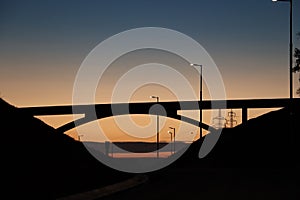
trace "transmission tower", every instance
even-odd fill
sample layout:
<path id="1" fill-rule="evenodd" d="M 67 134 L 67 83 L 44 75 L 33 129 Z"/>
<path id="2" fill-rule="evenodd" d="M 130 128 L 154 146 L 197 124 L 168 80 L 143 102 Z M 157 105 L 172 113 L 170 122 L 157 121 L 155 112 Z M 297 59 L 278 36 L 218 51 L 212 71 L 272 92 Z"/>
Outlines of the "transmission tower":
<path id="1" fill-rule="evenodd" d="M 237 117 L 236 113 L 232 111 L 232 108 L 230 112 L 229 110 L 227 117 L 229 119 L 226 119 L 225 127 L 228 128 L 233 128 L 235 124 L 236 126 L 237 124 L 237 122 L 236 117 Z"/>
<path id="2" fill-rule="evenodd" d="M 213 126 L 216 128 L 223 128 L 226 121 L 225 117 L 223 117 L 221 113 L 221 109 L 219 109 L 219 111 L 218 116 L 214 117 L 213 120 Z M 225 120 L 225 123 L 224 122 Z"/>

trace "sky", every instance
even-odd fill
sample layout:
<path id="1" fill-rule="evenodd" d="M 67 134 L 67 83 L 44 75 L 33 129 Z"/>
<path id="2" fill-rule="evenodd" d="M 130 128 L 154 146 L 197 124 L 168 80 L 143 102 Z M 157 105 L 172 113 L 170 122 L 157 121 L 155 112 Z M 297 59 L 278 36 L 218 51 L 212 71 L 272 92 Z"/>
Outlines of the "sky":
<path id="1" fill-rule="evenodd" d="M 89 52 L 105 39 L 126 30 L 142 27 L 162 27 L 178 31 L 187 35 L 202 45 L 214 61 L 223 77 L 227 99 L 268 98 L 286 98 L 289 94 L 289 73 L 288 69 L 289 41 L 289 3 L 283 2 L 273 2 L 269 0 L 235 0 L 223 1 L 219 0 L 179 1 L 172 0 L 160 1 L 129 0 L 125 1 L 110 0 L 96 1 L 57 1 L 6 1 L 0 0 L 0 96 L 14 105 L 19 107 L 53 105 L 63 105 L 72 103 L 73 84 L 79 67 Z M 300 0 L 294 0 L 294 33 L 294 46 L 300 47 L 300 40 L 296 36 L 296 32 L 300 32 Z M 295 89 L 299 86 L 298 75 L 295 75 L 294 81 Z M 143 101 L 149 101 L 149 94 L 143 99 L 140 95 L 136 100 Z M 106 97 L 99 97 L 98 102 L 107 101 Z M 204 91 L 204 98 L 209 98 L 209 94 Z"/>

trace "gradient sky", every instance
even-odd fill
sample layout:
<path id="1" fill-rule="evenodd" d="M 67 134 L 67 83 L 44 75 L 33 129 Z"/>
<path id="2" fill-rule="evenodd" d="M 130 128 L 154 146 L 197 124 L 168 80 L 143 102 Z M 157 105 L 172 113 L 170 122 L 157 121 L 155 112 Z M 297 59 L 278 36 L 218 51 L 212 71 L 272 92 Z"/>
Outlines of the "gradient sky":
<path id="1" fill-rule="evenodd" d="M 129 29 L 141 27 L 163 27 L 179 31 L 191 37 L 197 41 L 206 49 L 217 65 L 223 77 L 228 98 L 277 98 L 288 97 L 289 10 L 289 4 L 282 2 L 275 3 L 270 0 L 235 0 L 223 1 L 219 0 L 177 1 L 161 1 L 157 0 L 149 1 L 134 0 L 120 1 L 115 0 L 91 1 L 6 1 L 0 0 L 0 96 L 11 103 L 19 107 L 28 106 L 71 104 L 72 100 L 72 89 L 76 73 L 85 57 L 98 43 L 115 34 Z M 295 33 L 300 31 L 300 0 L 294 0 L 294 45 L 300 48 L 300 39 L 297 40 Z M 295 80 L 295 89 L 299 86 L 297 74 Z M 149 101 L 147 95 L 144 101 Z"/>
<path id="2" fill-rule="evenodd" d="M 73 83 L 77 70 L 85 57 L 98 43 L 115 34 L 132 28 L 152 26 L 170 28 L 186 34 L 199 42 L 208 52 L 214 60 L 222 73 L 226 88 L 228 98 L 251 98 L 288 97 L 288 55 L 289 7 L 288 3 L 275 3 L 270 0 L 255 0 L 209 1 L 108 1 L 0 1 L 0 86 L 1 96 L 18 106 L 69 104 L 71 100 Z M 300 32 L 299 12 L 300 2 L 295 0 L 294 11 L 294 32 Z M 299 41 L 295 38 L 295 45 L 299 46 Z"/>

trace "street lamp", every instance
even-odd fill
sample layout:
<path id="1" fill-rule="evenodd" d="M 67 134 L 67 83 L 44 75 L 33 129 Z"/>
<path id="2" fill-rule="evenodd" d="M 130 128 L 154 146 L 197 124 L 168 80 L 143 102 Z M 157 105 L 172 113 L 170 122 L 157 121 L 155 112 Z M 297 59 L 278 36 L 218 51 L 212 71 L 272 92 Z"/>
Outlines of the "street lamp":
<path id="1" fill-rule="evenodd" d="M 203 91 L 202 86 L 202 65 L 198 64 L 195 64 L 191 63 L 190 66 L 199 67 L 200 67 L 200 104 L 201 102 L 200 107 L 200 123 L 202 126 L 202 92 L 203 94 L 202 89 Z M 200 129 L 200 139 L 203 137 L 202 128 L 201 126 Z"/>
<path id="2" fill-rule="evenodd" d="M 170 139 L 171 146 L 171 150 L 170 151 L 172 155 L 173 153 L 173 144 L 172 146 L 173 138 L 172 136 L 174 134 L 170 131 L 167 132 L 171 135 L 170 136 L 171 141 Z"/>
<path id="3" fill-rule="evenodd" d="M 157 129 L 157 158 L 159 158 L 159 115 L 158 114 L 156 115 L 157 123 L 156 121 Z M 157 102 L 158 104 L 159 102 L 159 97 L 157 96 L 150 96 L 150 98 L 155 98 Z"/>
<path id="4" fill-rule="evenodd" d="M 176 143 L 175 138 L 175 128 L 173 127 L 168 127 L 173 130 L 173 134 L 174 134 L 173 138 L 174 148 L 174 154 L 175 152 L 175 148 L 176 150 L 175 145 L 175 141 Z"/>
<path id="5" fill-rule="evenodd" d="M 78 135 L 78 141 L 81 141 L 81 137 L 84 135 Z"/>
<path id="6" fill-rule="evenodd" d="M 289 65 L 290 87 L 290 101 L 292 101 L 293 97 L 293 77 L 292 73 L 293 63 L 293 26 L 292 28 L 293 20 L 293 0 L 271 0 L 274 2 L 289 2 L 290 4 L 290 21 L 289 19 L 290 27 L 289 33 L 290 37 L 290 44 L 289 61 Z"/>
<path id="7" fill-rule="evenodd" d="M 292 143 L 292 148 L 295 146 L 294 142 L 295 138 L 295 134 L 293 128 L 294 124 L 293 119 L 293 101 L 292 103 L 293 97 L 293 26 L 292 28 L 293 22 L 293 0 L 271 0 L 274 2 L 278 2 L 276 1 L 283 2 L 289 2 L 290 4 L 290 15 L 289 24 L 290 22 L 289 29 L 290 27 L 289 34 L 289 40 L 290 38 L 289 44 L 290 42 L 289 48 L 290 46 L 289 53 L 289 72 L 290 90 L 290 95 L 289 100 L 290 98 L 289 109 L 289 113 L 290 111 L 289 118 L 290 118 L 289 123 L 289 130 Z M 291 151 L 293 152 L 295 151 Z"/>

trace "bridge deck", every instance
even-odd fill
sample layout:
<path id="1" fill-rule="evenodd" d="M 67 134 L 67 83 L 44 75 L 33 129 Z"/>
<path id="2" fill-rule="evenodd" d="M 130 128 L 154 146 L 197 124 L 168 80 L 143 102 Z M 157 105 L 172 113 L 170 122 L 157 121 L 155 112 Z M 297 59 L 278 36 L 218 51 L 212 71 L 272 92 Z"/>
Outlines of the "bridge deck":
<path id="1" fill-rule="evenodd" d="M 289 105 L 289 98 L 284 98 L 282 99 L 249 99 L 227 100 L 206 100 L 201 103 L 198 101 L 183 101 L 159 102 L 165 109 L 182 110 L 197 110 L 201 105 L 203 110 L 215 109 L 221 109 L 228 108 L 226 109 L 257 108 L 276 108 L 285 107 Z M 150 107 L 157 103 L 155 102 L 140 102 L 136 103 L 126 103 L 106 104 L 84 105 L 74 105 L 75 109 L 72 109 L 72 105 L 50 106 L 26 107 L 19 108 L 36 116 L 43 115 L 60 115 L 73 114 L 73 112 L 73 111 L 77 111 L 74 114 L 84 114 L 86 110 L 92 108 L 96 110 L 100 110 L 105 111 L 111 110 L 112 105 L 116 110 L 127 108 L 129 107 L 130 113 L 134 113 L 140 110 L 141 111 L 145 110 L 149 111 Z M 300 104 L 300 98 L 296 99 L 293 99 L 293 103 Z"/>
<path id="2" fill-rule="evenodd" d="M 79 105 L 71 106 L 73 105 L 53 106 L 27 107 L 19 108 L 22 110 L 35 116 L 48 115 L 56 115 L 79 114 L 84 114 L 84 117 L 73 122 L 64 125 L 58 128 L 60 131 L 64 132 L 75 127 L 75 123 L 79 125 L 98 119 L 117 115 L 134 114 L 148 114 L 151 107 L 158 103 L 154 102 L 141 102 L 137 103 L 126 103 L 106 104 L 84 105 Z M 198 110 L 201 106 L 203 110 L 216 109 L 242 109 L 242 123 L 246 123 L 248 119 L 248 108 L 277 108 L 289 106 L 290 99 L 241 99 L 239 100 L 208 100 L 200 102 L 198 101 L 185 101 L 159 102 L 160 105 L 163 106 L 166 111 L 167 116 L 176 119 L 198 126 L 207 130 L 215 128 L 208 125 L 186 117 L 178 115 L 177 111 L 182 110 Z M 292 104 L 300 104 L 300 99 L 294 99 Z M 153 114 L 161 115 L 158 111 Z"/>

